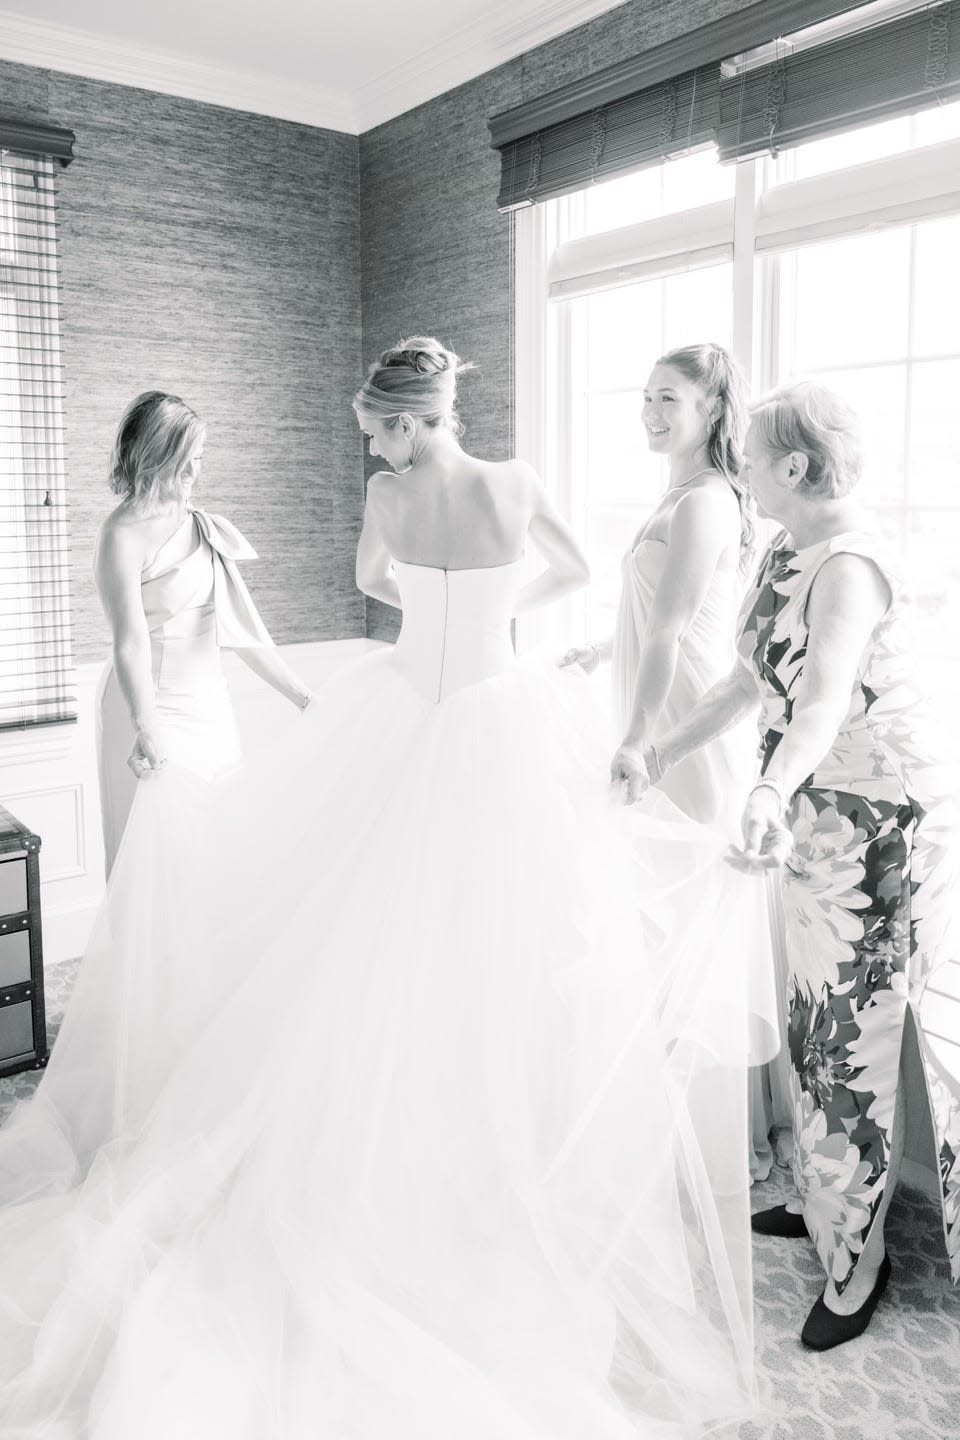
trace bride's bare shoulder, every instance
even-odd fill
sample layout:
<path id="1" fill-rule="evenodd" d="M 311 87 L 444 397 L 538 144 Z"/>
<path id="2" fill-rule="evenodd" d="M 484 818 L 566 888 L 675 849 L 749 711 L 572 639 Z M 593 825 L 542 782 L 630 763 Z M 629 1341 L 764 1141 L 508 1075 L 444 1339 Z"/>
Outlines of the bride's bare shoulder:
<path id="1" fill-rule="evenodd" d="M 512 458 L 507 460 L 484 463 L 492 481 L 501 486 L 507 487 L 530 496 L 543 486 L 535 469 L 527 462 L 518 458 Z"/>

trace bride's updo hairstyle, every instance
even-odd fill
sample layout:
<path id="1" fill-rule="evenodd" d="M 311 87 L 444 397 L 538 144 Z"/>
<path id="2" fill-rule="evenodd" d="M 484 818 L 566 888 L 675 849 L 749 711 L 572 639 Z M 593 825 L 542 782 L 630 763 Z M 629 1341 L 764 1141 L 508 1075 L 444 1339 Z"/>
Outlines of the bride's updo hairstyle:
<path id="1" fill-rule="evenodd" d="M 463 428 L 456 411 L 458 375 L 473 368 L 433 337 L 412 337 L 383 352 L 379 361 L 370 365 L 366 378 L 354 398 L 353 405 L 358 414 L 376 418 L 392 429 L 399 415 L 405 413 L 417 418 L 430 427 L 444 426 L 459 436 Z"/>
<path id="2" fill-rule="evenodd" d="M 741 518 L 741 537 L 740 556 L 741 568 L 748 567 L 754 549 L 755 531 L 749 496 L 739 477 L 743 464 L 743 444 L 748 423 L 747 385 L 740 367 L 726 349 L 714 342 L 676 348 L 661 356 L 657 363 L 676 369 L 703 392 L 703 413 L 708 417 L 714 401 L 719 401 L 716 415 L 709 421 L 708 456 L 710 465 L 723 475 L 737 497 Z"/>
<path id="3" fill-rule="evenodd" d="M 204 424 L 194 411 L 179 397 L 159 391 L 148 391 L 140 394 L 129 404 L 121 420 L 113 446 L 109 469 L 109 484 L 115 493 L 148 509 L 160 500 L 175 497 L 177 478 L 197 444 L 203 440 Z"/>

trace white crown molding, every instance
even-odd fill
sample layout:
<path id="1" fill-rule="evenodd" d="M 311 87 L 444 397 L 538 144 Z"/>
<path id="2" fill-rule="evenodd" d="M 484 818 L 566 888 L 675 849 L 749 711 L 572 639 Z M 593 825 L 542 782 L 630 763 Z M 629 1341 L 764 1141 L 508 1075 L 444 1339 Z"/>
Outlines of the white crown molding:
<path id="1" fill-rule="evenodd" d="M 0 10 L 0 57 L 11 61 L 255 113 L 322 128 L 357 134 L 356 115 L 347 95 L 317 87 L 307 86 L 268 73 L 223 67 L 168 52 L 132 46 L 76 28 L 32 20 L 22 15 Z"/>
<path id="2" fill-rule="evenodd" d="M 386 122 L 478 76 L 621 5 L 628 0 L 544 0 L 518 17 L 516 1 L 478 7 L 478 16 L 436 44 L 424 47 L 414 60 L 406 60 L 364 81 L 352 94 L 360 133 Z"/>
<path id="3" fill-rule="evenodd" d="M 353 134 L 375 127 L 621 4 L 626 0 L 542 0 L 518 18 L 516 0 L 502 0 L 494 6 L 478 5 L 475 17 L 435 44 L 369 78 L 350 92 L 310 86 L 259 71 L 224 67 L 172 53 L 134 46 L 77 28 L 33 20 L 27 16 L 0 10 L 0 57 L 12 61 Z"/>

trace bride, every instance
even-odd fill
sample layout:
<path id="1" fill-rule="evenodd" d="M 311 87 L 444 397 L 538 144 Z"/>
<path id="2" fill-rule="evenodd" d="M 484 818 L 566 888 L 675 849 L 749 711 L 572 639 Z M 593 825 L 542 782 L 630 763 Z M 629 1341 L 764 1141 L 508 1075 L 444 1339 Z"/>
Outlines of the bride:
<path id="1" fill-rule="evenodd" d="M 751 1409 L 754 1398 L 746 1158 L 746 1062 L 770 1057 L 775 1012 L 761 886 L 722 863 L 723 841 L 654 793 L 639 814 L 622 809 L 603 784 L 608 746 L 578 674 L 514 658 L 510 618 L 587 580 L 580 550 L 531 471 L 520 462 L 488 463 L 465 454 L 455 435 L 456 355 L 419 338 L 385 352 L 354 402 L 371 447 L 391 468 L 371 480 L 356 568 L 364 590 L 404 610 L 398 645 L 366 656 L 330 682 L 284 749 L 211 783 L 172 765 L 137 797 L 72 1007 L 39 1090 L 0 1134 L 0 1431 L 15 1440 L 585 1440 L 691 1435 Z M 523 585 L 520 560 L 530 544 L 547 568 Z"/>

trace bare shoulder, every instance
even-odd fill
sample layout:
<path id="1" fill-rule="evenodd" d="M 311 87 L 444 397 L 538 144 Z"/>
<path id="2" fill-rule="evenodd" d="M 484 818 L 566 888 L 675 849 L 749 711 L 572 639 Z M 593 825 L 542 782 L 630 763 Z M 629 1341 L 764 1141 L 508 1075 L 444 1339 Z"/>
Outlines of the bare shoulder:
<path id="1" fill-rule="evenodd" d="M 491 481 L 499 487 L 512 492 L 516 498 L 522 500 L 535 510 L 546 497 L 546 490 L 540 477 L 532 465 L 518 457 L 503 461 L 485 463 Z"/>
<path id="2" fill-rule="evenodd" d="M 396 489 L 398 477 L 393 471 L 378 471 L 369 477 L 366 491 L 367 499 L 379 500 L 389 495 Z"/>
<path id="3" fill-rule="evenodd" d="M 102 520 L 97 539 L 97 555 L 115 560 L 121 560 L 125 557 L 138 558 L 147 552 L 157 522 L 151 517 L 146 517 L 130 509 L 126 502 L 122 502 Z"/>
<path id="4" fill-rule="evenodd" d="M 886 609 L 892 601 L 891 588 L 879 565 L 869 556 L 852 551 L 839 551 L 826 559 L 820 567 L 812 583 L 807 607 L 809 616 L 841 615 L 855 608 Z"/>
<path id="5" fill-rule="evenodd" d="M 367 482 L 365 508 L 368 515 L 377 518 L 390 512 L 395 497 L 399 492 L 397 475 L 391 471 L 380 471 L 371 476 Z"/>
<path id="6" fill-rule="evenodd" d="M 738 499 L 728 481 L 717 472 L 710 471 L 684 490 L 671 511 L 669 525 L 671 530 L 686 531 L 730 526 L 739 529 L 740 520 Z"/>

